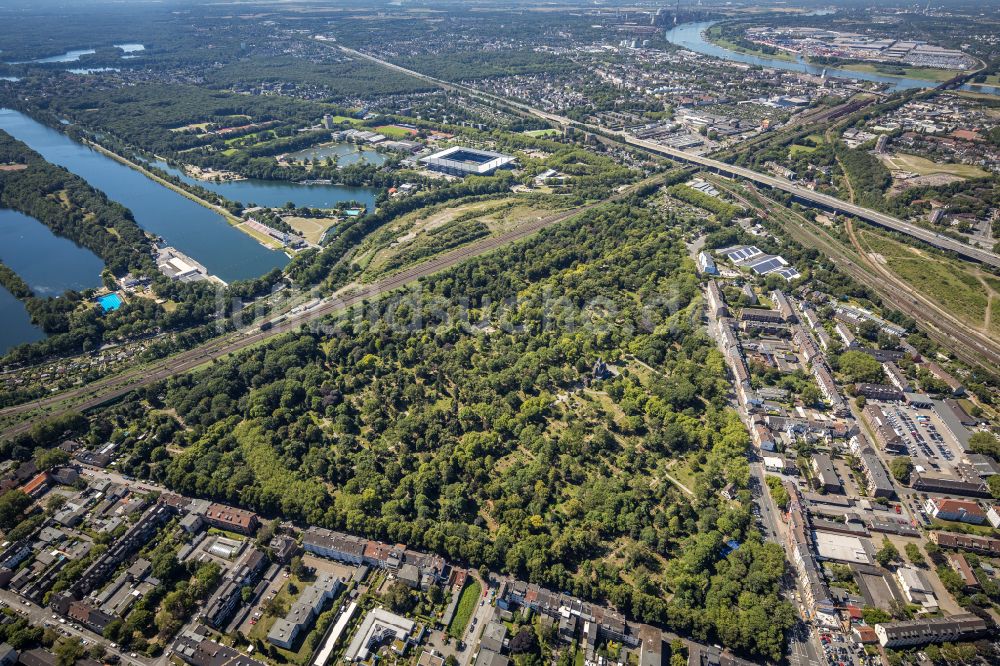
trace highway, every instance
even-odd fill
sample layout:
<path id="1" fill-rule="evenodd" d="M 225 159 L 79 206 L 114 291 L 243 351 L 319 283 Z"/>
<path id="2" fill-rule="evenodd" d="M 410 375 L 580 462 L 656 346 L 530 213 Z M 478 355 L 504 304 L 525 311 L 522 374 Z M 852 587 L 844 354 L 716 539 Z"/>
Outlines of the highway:
<path id="1" fill-rule="evenodd" d="M 667 157 L 673 160 L 702 167 L 716 172 L 746 180 L 791 194 L 798 199 L 832 211 L 853 216 L 879 226 L 905 234 L 941 249 L 953 252 L 965 258 L 994 267 L 1000 268 L 1000 256 L 990 251 L 977 248 L 891 216 L 798 186 L 791 181 L 730 164 L 710 157 L 698 155 L 671 148 L 652 141 L 635 138 L 621 131 L 612 131 L 599 126 L 573 121 L 567 117 L 537 109 L 528 105 L 477 90 L 469 86 L 445 81 L 410 70 L 373 56 L 341 46 L 337 47 L 343 51 L 389 68 L 449 89 L 459 90 L 492 102 L 498 102 L 564 127 L 581 127 L 604 134 L 617 136 L 621 141 Z"/>
<path id="2" fill-rule="evenodd" d="M 622 135 L 628 143 L 640 146 L 648 150 L 661 153 L 675 160 L 704 167 L 725 175 L 749 180 L 755 183 L 786 192 L 799 199 L 838 213 L 850 215 L 882 227 L 905 234 L 938 248 L 953 252 L 965 258 L 991 266 L 1000 268 L 1000 255 L 977 248 L 891 216 L 844 201 L 835 197 L 810 190 L 785 179 L 764 174 L 742 167 L 731 165 L 712 158 L 687 153 L 652 142 Z"/>

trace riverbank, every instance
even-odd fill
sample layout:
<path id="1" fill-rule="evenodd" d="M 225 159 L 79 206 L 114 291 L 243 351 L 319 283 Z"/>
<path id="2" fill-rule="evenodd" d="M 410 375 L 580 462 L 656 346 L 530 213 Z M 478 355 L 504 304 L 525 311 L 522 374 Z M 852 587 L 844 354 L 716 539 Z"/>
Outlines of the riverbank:
<path id="1" fill-rule="evenodd" d="M 795 58 L 788 54 L 773 55 L 742 48 L 719 37 L 719 30 L 712 30 L 720 21 L 702 21 L 682 24 L 668 29 L 665 34 L 665 39 L 672 44 L 691 51 L 721 59 L 763 67 L 768 67 L 818 76 L 874 82 L 888 86 L 891 93 L 911 89 L 929 89 L 937 87 L 942 81 L 903 75 L 882 74 L 871 63 L 854 63 L 860 66 L 855 69 L 846 69 L 848 65 L 832 66 L 817 64 L 806 58 Z M 906 67 L 900 70 L 908 73 L 940 79 L 947 72 L 946 80 L 959 75 L 974 75 L 981 67 L 967 72 L 943 70 L 934 71 L 929 68 Z M 1000 89 L 987 84 L 975 90 L 985 94 L 1000 95 Z"/>
<path id="2" fill-rule="evenodd" d="M 774 53 L 767 53 L 761 50 L 750 49 L 740 45 L 722 36 L 721 31 L 721 24 L 716 24 L 706 29 L 703 34 L 705 41 L 720 48 L 749 56 L 782 60 L 789 62 L 796 62 L 797 58 L 791 54 L 786 52 L 778 51 Z"/>
<path id="3" fill-rule="evenodd" d="M 122 164 L 131 168 L 157 183 L 216 213 L 225 219 L 229 224 L 269 249 L 280 250 L 287 254 L 283 245 L 276 240 L 268 238 L 262 234 L 256 234 L 246 227 L 243 220 L 235 216 L 225 208 L 211 203 L 189 191 L 161 177 L 142 166 L 92 141 L 86 139 L 82 141 L 88 146 L 106 156 Z"/>
<path id="4" fill-rule="evenodd" d="M 843 72 L 860 72 L 900 79 L 915 79 L 935 83 L 947 81 L 965 72 L 957 70 L 911 66 L 903 64 L 898 66 L 886 63 L 870 62 L 850 62 L 833 65 L 826 65 L 808 56 L 777 50 L 773 53 L 758 49 L 747 48 L 722 36 L 720 25 L 715 24 L 703 32 L 705 41 L 722 49 L 754 57 L 781 60 L 791 63 L 800 62 L 815 66 Z M 886 71 L 883 66 L 900 72 Z"/>
<path id="5" fill-rule="evenodd" d="M 965 73 L 957 70 L 903 66 L 884 65 L 893 69 L 903 70 L 899 73 L 891 72 L 880 68 L 880 63 L 850 63 L 836 66 L 841 70 L 871 73 L 889 77 L 918 79 L 932 82 L 941 83 Z"/>

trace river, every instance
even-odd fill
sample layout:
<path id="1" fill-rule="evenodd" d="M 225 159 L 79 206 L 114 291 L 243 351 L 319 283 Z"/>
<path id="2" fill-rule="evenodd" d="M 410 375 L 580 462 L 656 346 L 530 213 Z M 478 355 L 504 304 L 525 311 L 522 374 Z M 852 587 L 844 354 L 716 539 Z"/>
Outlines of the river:
<path id="1" fill-rule="evenodd" d="M 703 33 L 718 21 L 705 21 L 682 24 L 667 31 L 665 37 L 667 41 L 694 52 L 712 56 L 722 59 L 766 67 L 807 73 L 818 76 L 825 72 L 831 77 L 862 80 L 887 84 L 894 91 L 936 87 L 938 82 L 914 78 L 889 76 L 876 73 L 855 71 L 811 64 L 800 57 L 794 61 L 736 52 L 714 44 L 705 39 Z M 1000 88 L 993 86 L 983 86 L 964 84 L 961 89 L 989 94 L 1000 95 Z"/>
<path id="2" fill-rule="evenodd" d="M 288 258 L 284 253 L 266 248 L 250 237 L 234 228 L 219 214 L 148 178 L 139 172 L 79 143 L 17 111 L 0 108 L 0 128 L 27 144 L 50 162 L 62 166 L 86 180 L 94 187 L 130 209 L 139 225 L 203 264 L 209 271 L 228 282 L 256 277 L 287 264 Z"/>
<path id="3" fill-rule="evenodd" d="M 334 208 L 338 202 L 355 200 L 364 204 L 370 213 L 375 209 L 376 188 L 318 184 L 308 185 L 280 181 L 253 179 L 217 182 L 209 180 L 200 180 L 187 175 L 180 169 L 171 166 L 165 162 L 156 160 L 153 165 L 179 178 L 189 184 L 197 185 L 221 195 L 232 201 L 237 201 L 247 206 L 254 205 L 277 208 L 285 206 L 288 201 L 293 201 L 298 207 L 323 208 Z"/>

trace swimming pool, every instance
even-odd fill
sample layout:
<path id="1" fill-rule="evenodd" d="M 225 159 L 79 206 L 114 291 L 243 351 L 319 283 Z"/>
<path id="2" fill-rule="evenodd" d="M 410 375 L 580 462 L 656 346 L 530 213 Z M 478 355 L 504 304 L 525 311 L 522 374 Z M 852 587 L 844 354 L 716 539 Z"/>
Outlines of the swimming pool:
<path id="1" fill-rule="evenodd" d="M 121 297 L 116 293 L 111 293 L 98 298 L 97 301 L 105 313 L 111 311 L 118 309 L 123 303 Z"/>

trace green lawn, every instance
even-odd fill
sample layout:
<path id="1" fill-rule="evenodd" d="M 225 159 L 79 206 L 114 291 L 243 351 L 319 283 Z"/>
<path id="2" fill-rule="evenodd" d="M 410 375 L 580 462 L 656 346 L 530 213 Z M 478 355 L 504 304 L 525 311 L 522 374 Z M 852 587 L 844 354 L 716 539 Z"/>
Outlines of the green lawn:
<path id="1" fill-rule="evenodd" d="M 860 234 L 862 245 L 884 257 L 886 264 L 894 273 L 921 293 L 932 299 L 938 306 L 977 327 L 983 326 L 988 299 L 982 285 L 971 272 L 971 268 L 959 261 L 944 258 L 924 251 L 920 251 L 872 231 L 866 230 Z"/>
<path id="2" fill-rule="evenodd" d="M 475 579 L 470 577 L 465 587 L 463 588 L 456 611 L 448 628 L 448 634 L 456 639 L 461 639 L 468 624 L 475 610 L 482 592 L 481 584 Z"/>
<path id="3" fill-rule="evenodd" d="M 961 72 L 955 70 L 919 67 L 891 66 L 868 63 L 859 63 L 841 66 L 841 68 L 847 70 L 878 74 L 886 76 L 913 78 L 930 81 L 939 82 L 947 81 Z"/>
<path id="4" fill-rule="evenodd" d="M 331 118 L 332 123 L 335 124 L 349 123 L 353 126 L 361 125 L 363 121 L 359 119 L 337 115 L 336 115 Z"/>
<path id="5" fill-rule="evenodd" d="M 531 130 L 522 132 L 528 136 L 536 138 L 545 137 L 556 136 L 560 135 L 560 131 L 556 129 L 548 128 L 549 129 Z"/>
<path id="6" fill-rule="evenodd" d="M 801 154 L 806 154 L 814 152 L 816 149 L 816 147 L 808 146 L 798 144 L 794 144 L 790 146 L 789 153 L 791 157 L 795 157 Z"/>
<path id="7" fill-rule="evenodd" d="M 406 139 L 413 136 L 414 132 L 402 127 L 391 125 L 374 127 L 373 130 L 385 136 L 390 139 L 400 140 L 401 139 Z"/>
<path id="8" fill-rule="evenodd" d="M 939 163 L 919 156 L 902 153 L 898 153 L 891 156 L 886 156 L 883 161 L 889 168 L 913 172 L 921 176 L 939 174 L 952 175 L 964 178 L 981 178 L 989 176 L 989 173 L 973 165 L 954 163 Z"/>

